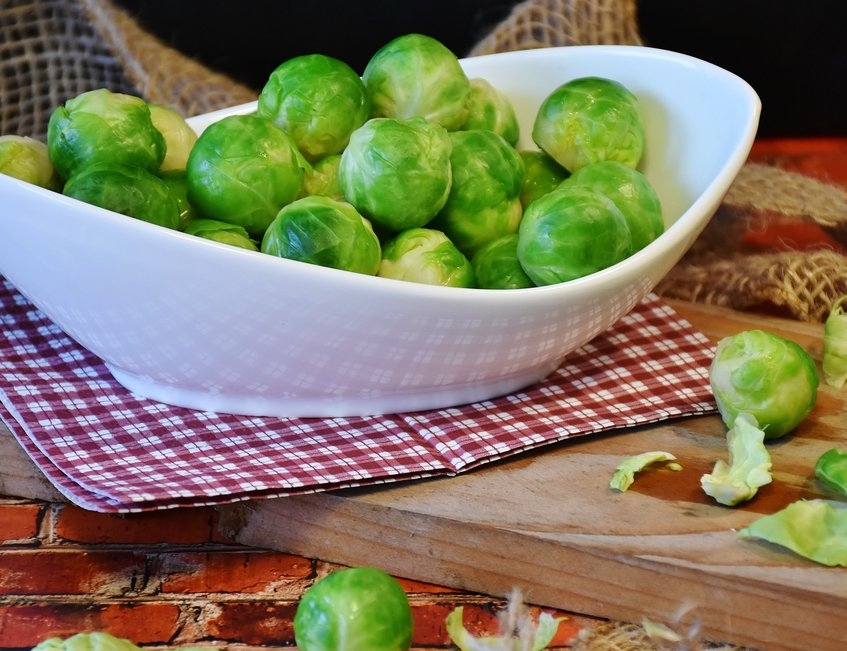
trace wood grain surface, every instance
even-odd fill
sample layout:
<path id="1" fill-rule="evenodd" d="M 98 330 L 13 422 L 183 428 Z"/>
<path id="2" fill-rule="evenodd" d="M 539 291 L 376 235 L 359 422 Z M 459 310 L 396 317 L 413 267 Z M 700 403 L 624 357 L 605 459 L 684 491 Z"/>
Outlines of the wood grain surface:
<path id="1" fill-rule="evenodd" d="M 225 531 L 240 543 L 287 551 L 342 564 L 379 566 L 396 575 L 502 597 L 518 586 L 532 603 L 600 617 L 638 622 L 644 617 L 670 624 L 699 625 L 704 637 L 775 651 L 844 649 L 847 638 L 847 568 L 821 567 L 769 543 L 739 539 L 735 532 L 755 519 L 801 498 L 833 497 L 813 477 L 813 463 L 827 448 L 847 446 L 847 428 L 843 421 L 847 392 L 822 385 L 815 411 L 792 435 L 768 444 L 773 463 L 774 483 L 761 488 L 755 499 L 739 507 L 722 507 L 702 492 L 699 481 L 726 452 L 725 429 L 718 416 L 687 418 L 546 447 L 457 476 L 370 488 L 239 503 L 220 508 Z M 706 306 L 673 302 L 677 311 L 713 340 L 749 328 L 763 328 L 790 337 L 820 359 L 822 327 Z M 0 493 L 55 501 L 59 495 L 38 472 L 5 428 L 0 425 Z M 615 467 L 622 457 L 650 450 L 665 450 L 676 455 L 683 468 L 678 473 L 659 466 L 641 473 L 627 493 L 612 491 L 607 484 Z"/>

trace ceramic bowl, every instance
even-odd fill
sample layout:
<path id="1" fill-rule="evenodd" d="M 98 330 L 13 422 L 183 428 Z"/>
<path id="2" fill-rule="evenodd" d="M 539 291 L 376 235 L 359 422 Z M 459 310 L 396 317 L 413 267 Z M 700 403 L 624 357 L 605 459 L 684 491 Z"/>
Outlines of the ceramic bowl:
<path id="1" fill-rule="evenodd" d="M 647 147 L 641 168 L 661 197 L 667 229 L 657 240 L 621 263 L 586 277 L 557 285 L 509 291 L 446 288 L 360 275 L 282 259 L 197 238 L 120 215 L 0 175 L 0 273 L 72 338 L 101 358 L 119 383 L 144 397 L 183 407 L 240 414 L 291 417 L 358 416 L 439 408 L 484 400 L 516 391 L 545 378 L 572 352 L 611 326 L 649 293 L 686 251 L 710 219 L 746 159 L 758 126 L 760 100 L 744 80 L 711 64 L 677 53 L 636 46 L 576 46 L 480 56 L 461 61 L 469 77 L 484 77 L 510 97 L 518 113 L 524 147 L 531 147 L 532 120 L 541 101 L 558 85 L 577 76 L 605 76 L 623 83 L 639 97 L 645 122 Z M 254 103 L 190 119 L 197 131 L 225 115 L 253 111 Z"/>

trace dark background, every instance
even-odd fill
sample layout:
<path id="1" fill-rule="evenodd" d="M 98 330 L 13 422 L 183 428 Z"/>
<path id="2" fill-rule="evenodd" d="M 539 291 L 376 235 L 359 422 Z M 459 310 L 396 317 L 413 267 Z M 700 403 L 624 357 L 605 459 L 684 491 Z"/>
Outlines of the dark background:
<path id="1" fill-rule="evenodd" d="M 270 0 L 208 0 L 202 3 L 167 0 L 116 0 L 148 30 L 180 50 L 258 90 L 275 67 L 291 56 L 319 52 L 343 59 L 360 73 L 373 53 L 393 37 L 414 31 L 434 36 L 462 57 L 510 12 L 515 3 L 498 0 L 372 0 L 368 3 L 348 2 L 323 3 L 307 0 L 295 3 Z M 638 0 L 640 31 L 647 45 L 690 54 L 724 67 L 750 82 L 764 102 L 759 136 L 788 136 L 847 135 L 847 51 L 843 42 L 847 33 L 847 0 L 808 0 L 801 2 L 782 0 Z"/>

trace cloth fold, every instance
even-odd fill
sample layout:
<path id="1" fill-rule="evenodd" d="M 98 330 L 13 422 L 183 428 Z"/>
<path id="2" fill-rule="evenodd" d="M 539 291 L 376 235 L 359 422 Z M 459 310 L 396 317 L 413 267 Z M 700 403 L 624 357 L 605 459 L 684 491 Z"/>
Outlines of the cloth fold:
<path id="1" fill-rule="evenodd" d="M 528 450 L 585 435 L 715 411 L 707 375 L 713 349 L 708 340 L 655 295 L 650 295 L 609 330 L 573 353 L 550 377 L 524 391 L 485 402 L 432 411 L 358 418 L 260 418 L 196 411 L 155 402 L 130 393 L 113 379 L 101 360 L 71 339 L 3 279 L 0 289 L 0 360 L 0 416 L 43 473 L 72 502 L 86 509 L 107 512 L 127 512 L 204 505 L 459 473 Z"/>

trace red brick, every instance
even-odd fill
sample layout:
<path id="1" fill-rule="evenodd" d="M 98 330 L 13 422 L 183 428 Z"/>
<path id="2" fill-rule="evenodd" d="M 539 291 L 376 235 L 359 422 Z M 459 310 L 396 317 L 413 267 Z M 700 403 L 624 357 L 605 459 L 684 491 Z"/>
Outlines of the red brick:
<path id="1" fill-rule="evenodd" d="M 59 509 L 56 515 L 53 532 L 54 536 L 65 540 L 84 543 L 106 543 L 151 544 L 158 543 L 187 544 L 209 542 L 218 535 L 214 531 L 214 512 L 212 508 L 183 509 L 122 515 L 96 513 L 68 505 Z"/>
<path id="2" fill-rule="evenodd" d="M 0 544 L 11 542 L 18 542 L 37 539 L 39 526 L 44 508 L 41 504 L 5 502 L 0 502 Z"/>
<path id="3" fill-rule="evenodd" d="M 131 552 L 63 550 L 42 548 L 37 550 L 7 550 L 0 552 L 0 595 L 85 595 L 89 594 L 108 595 L 120 595 L 137 588 L 134 584 L 138 577 L 144 576 L 145 555 Z"/>
<path id="4" fill-rule="evenodd" d="M 168 644 L 174 631 L 178 629 L 181 617 L 179 605 L 156 603 L 132 604 L 94 604 L 82 601 L 78 603 L 0 605 L 0 648 L 31 647 L 43 640 L 52 637 L 68 637 L 76 633 L 100 631 L 131 640 L 137 644 Z"/>
<path id="5" fill-rule="evenodd" d="M 192 552 L 160 554 L 157 570 L 160 576 L 162 593 L 270 593 L 287 592 L 296 597 L 302 589 L 301 582 L 312 575 L 312 562 L 300 556 L 268 551 L 218 551 Z"/>
<path id="6" fill-rule="evenodd" d="M 292 645 L 294 641 L 293 620 L 296 609 L 296 603 L 286 603 L 262 601 L 253 601 L 249 602 L 220 602 L 213 608 L 204 608 L 202 616 L 203 627 L 207 635 L 217 639 L 236 640 L 243 644 L 262 645 Z"/>

